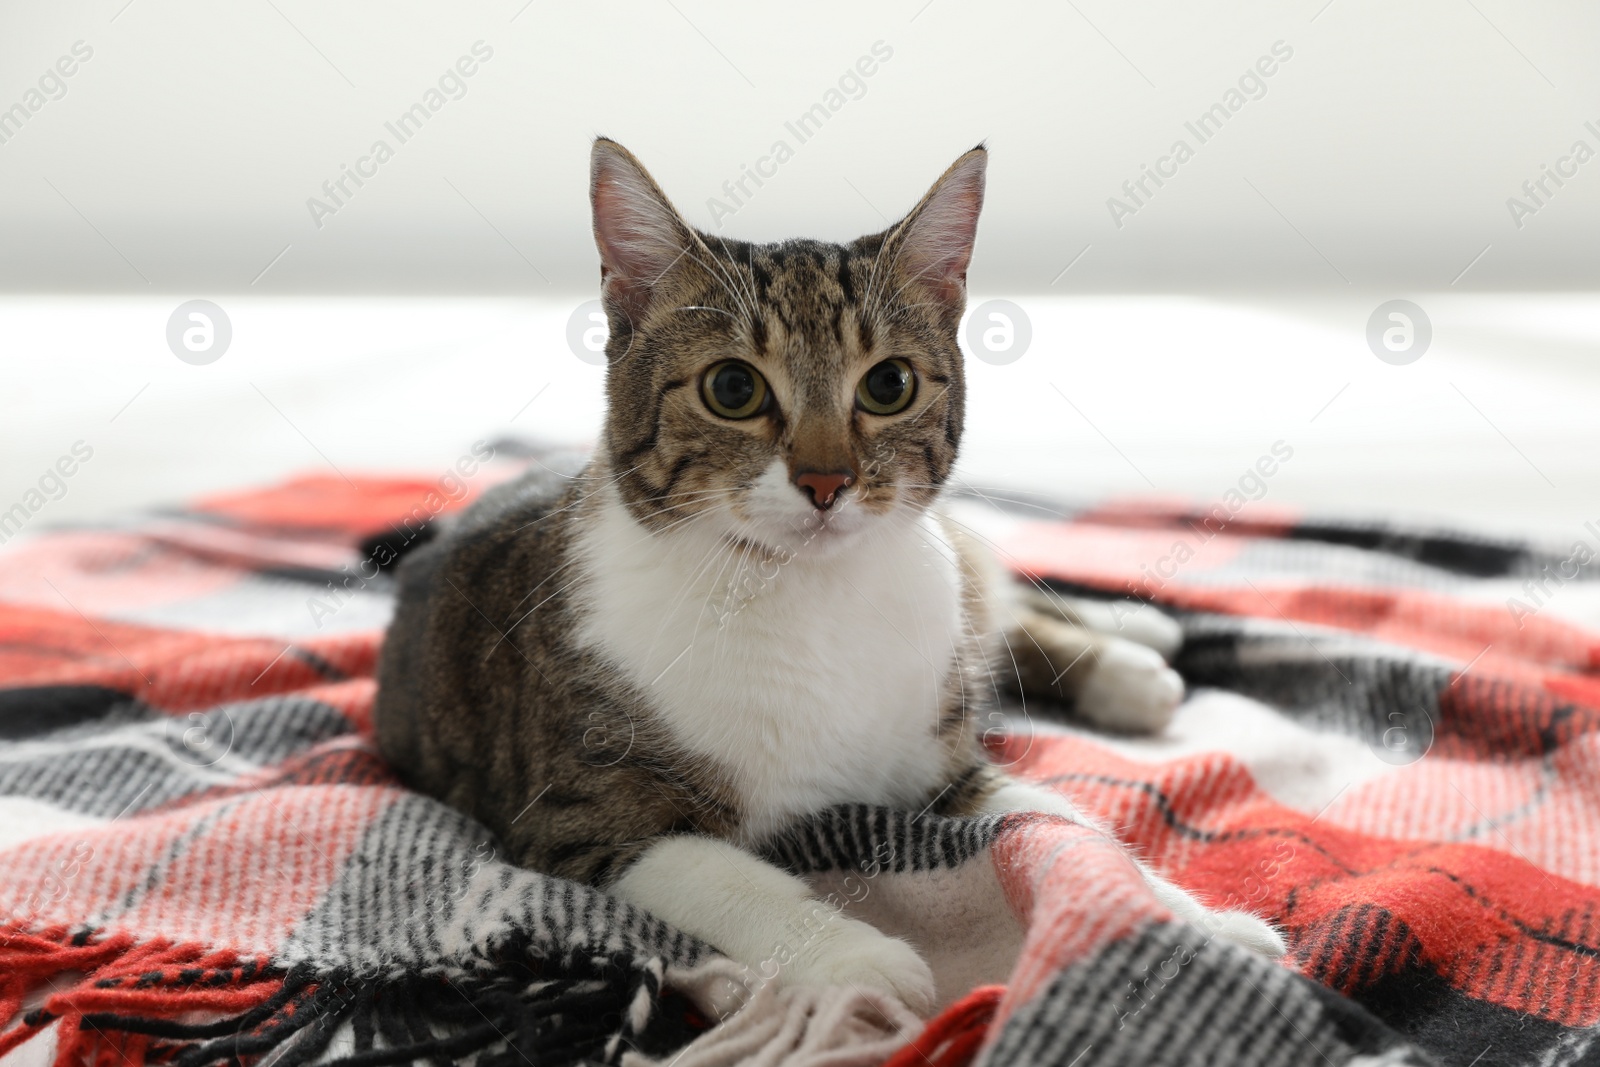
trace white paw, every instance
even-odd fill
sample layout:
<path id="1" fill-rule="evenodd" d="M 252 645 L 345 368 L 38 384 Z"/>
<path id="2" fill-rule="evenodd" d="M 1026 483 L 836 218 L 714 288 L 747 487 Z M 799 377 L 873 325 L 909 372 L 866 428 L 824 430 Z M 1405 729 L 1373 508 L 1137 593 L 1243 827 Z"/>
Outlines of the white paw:
<path id="1" fill-rule="evenodd" d="M 1183 632 L 1181 626 L 1175 619 L 1155 608 L 1143 605 L 1131 614 L 1124 614 L 1118 624 L 1117 635 L 1152 649 L 1169 662 L 1183 644 Z"/>
<path id="2" fill-rule="evenodd" d="M 1144 645 L 1121 639 L 1109 639 L 1099 652 L 1096 664 L 1080 689 L 1077 700 L 1078 711 L 1096 725 L 1120 731 L 1146 733 L 1160 732 L 1168 725 L 1183 696 L 1184 688 L 1181 677 L 1167 666 L 1159 653 Z"/>
<path id="3" fill-rule="evenodd" d="M 863 989 L 870 988 L 891 993 L 917 1014 L 925 1018 L 931 1014 L 935 1003 L 935 985 L 931 969 L 915 950 L 905 942 L 885 935 L 869 924 L 837 915 L 780 973 L 782 982 L 803 985 L 853 985 Z"/>
<path id="4" fill-rule="evenodd" d="M 1232 942 L 1270 958 L 1276 958 L 1285 955 L 1288 949 L 1286 941 L 1269 923 L 1248 912 L 1235 910 L 1211 913 L 1204 925 L 1212 935 Z"/>
<path id="5" fill-rule="evenodd" d="M 1159 609 L 1143 602 L 1103 601 L 1030 593 L 1028 602 L 1034 609 L 1047 616 L 1061 619 L 1103 635 L 1119 637 L 1152 648 L 1170 661 L 1183 644 L 1183 629 L 1176 620 Z"/>

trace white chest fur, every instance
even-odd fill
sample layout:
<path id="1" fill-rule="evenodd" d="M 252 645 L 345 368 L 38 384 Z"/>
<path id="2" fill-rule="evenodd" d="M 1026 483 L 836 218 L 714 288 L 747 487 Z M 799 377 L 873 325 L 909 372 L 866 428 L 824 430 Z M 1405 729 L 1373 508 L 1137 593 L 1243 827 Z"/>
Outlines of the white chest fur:
<path id="1" fill-rule="evenodd" d="M 633 520 L 613 492 L 583 526 L 576 545 L 583 570 L 580 641 L 599 651 L 641 690 L 678 744 L 713 761 L 732 777 L 748 813 L 746 833 L 754 838 L 777 828 L 793 816 L 845 801 L 916 805 L 940 784 L 946 757 L 935 735 L 942 693 L 963 634 L 959 568 L 935 517 L 887 519 L 823 558 L 802 551 L 785 564 L 741 554 L 695 521 L 666 536 L 651 534 Z"/>

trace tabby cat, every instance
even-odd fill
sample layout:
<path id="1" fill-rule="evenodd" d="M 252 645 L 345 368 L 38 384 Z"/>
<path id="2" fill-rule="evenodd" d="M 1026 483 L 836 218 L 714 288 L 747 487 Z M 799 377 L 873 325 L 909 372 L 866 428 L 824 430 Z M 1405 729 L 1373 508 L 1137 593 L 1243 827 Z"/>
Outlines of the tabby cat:
<path id="1" fill-rule="evenodd" d="M 978 735 L 1001 677 L 1028 695 L 1066 702 L 1095 724 L 1125 730 L 1160 730 L 1181 698 L 1182 682 L 1162 661 L 1179 643 L 1175 623 L 1148 610 L 1119 637 L 1091 631 L 1095 607 L 1015 587 L 966 530 L 937 509 L 961 440 L 965 391 L 958 335 L 988 156 L 982 145 L 960 157 L 900 223 L 844 245 L 805 240 L 749 245 L 690 228 L 637 160 L 615 141 L 593 144 L 590 191 L 609 329 L 606 424 L 596 454 L 570 478 L 542 469 L 487 494 L 453 528 L 403 563 L 397 612 L 382 655 L 376 726 L 381 749 L 408 782 L 486 823 L 517 864 L 603 887 L 752 966 L 821 906 L 804 881 L 759 859 L 752 847 L 805 814 L 849 801 L 952 815 L 1033 810 L 1086 821 L 1060 793 L 1010 779 L 987 761 Z M 783 982 L 872 984 L 925 1013 L 937 1002 L 932 973 L 912 946 L 831 909 L 829 922 L 782 971 Z M 1174 913 L 1267 954 L 1282 954 L 1283 941 L 1264 921 L 1243 912 L 1216 913 L 1150 872 L 1152 888 Z"/>

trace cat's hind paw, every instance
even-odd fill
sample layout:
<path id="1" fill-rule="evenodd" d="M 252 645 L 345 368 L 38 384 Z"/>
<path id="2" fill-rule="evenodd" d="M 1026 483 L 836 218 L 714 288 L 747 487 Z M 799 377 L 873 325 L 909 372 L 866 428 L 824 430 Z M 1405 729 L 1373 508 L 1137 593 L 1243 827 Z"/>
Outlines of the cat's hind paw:
<path id="1" fill-rule="evenodd" d="M 803 985 L 851 985 L 863 989 L 870 988 L 891 993 L 918 1015 L 925 1018 L 932 1014 L 935 1003 L 935 986 L 931 968 L 907 942 L 886 935 L 867 923 L 836 916 L 811 944 L 805 946 L 781 973 L 781 982 Z"/>
<path id="2" fill-rule="evenodd" d="M 1174 618 L 1155 608 L 1142 605 L 1136 610 L 1115 622 L 1115 635 L 1153 649 L 1169 662 L 1182 646 L 1184 638 L 1182 627 Z"/>
<path id="3" fill-rule="evenodd" d="M 1121 639 L 1110 639 L 1098 651 L 1097 661 L 1077 695 L 1077 709 L 1081 715 L 1096 725 L 1113 730 L 1137 733 L 1157 733 L 1165 729 L 1183 698 L 1184 686 L 1181 676 L 1167 666 L 1161 655 L 1149 647 Z"/>

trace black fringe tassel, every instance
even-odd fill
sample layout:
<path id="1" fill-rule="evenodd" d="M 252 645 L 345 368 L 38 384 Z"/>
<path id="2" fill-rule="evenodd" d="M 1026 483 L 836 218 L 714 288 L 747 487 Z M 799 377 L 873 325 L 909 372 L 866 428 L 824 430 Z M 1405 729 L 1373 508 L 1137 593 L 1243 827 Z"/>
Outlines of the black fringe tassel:
<path id="1" fill-rule="evenodd" d="M 337 1067 L 388 1067 L 410 1063 L 447 1067 L 470 1059 L 478 1067 L 538 1067 L 617 1062 L 625 1050 L 659 1057 L 688 1043 L 708 1025 L 685 999 L 660 989 L 661 962 L 609 957 L 564 961 L 557 966 L 504 949 L 491 966 L 454 976 L 415 974 L 376 977 L 343 970 L 320 972 L 302 964 L 284 972 L 284 986 L 267 1001 L 233 1017 L 199 1024 L 110 1013 L 87 1014 L 82 1025 L 96 1031 L 147 1035 L 155 1039 L 150 1059 L 179 1067 L 244 1066 L 270 1059 L 271 1067 L 297 1067 L 322 1061 L 335 1037 L 348 1024 L 354 1042 L 350 1053 L 326 1062 Z M 632 1008 L 642 1000 L 648 1007 L 642 1026 L 634 1026 Z"/>

